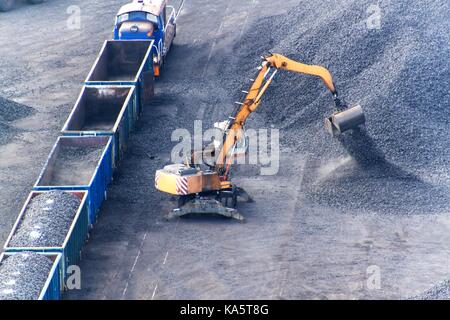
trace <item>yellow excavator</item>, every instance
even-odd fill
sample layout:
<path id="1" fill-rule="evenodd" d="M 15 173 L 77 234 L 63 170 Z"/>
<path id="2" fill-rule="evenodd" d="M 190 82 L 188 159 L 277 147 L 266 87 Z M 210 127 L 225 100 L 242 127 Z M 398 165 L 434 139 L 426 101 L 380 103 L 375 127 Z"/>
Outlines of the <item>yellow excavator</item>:
<path id="1" fill-rule="evenodd" d="M 217 214 L 243 221 L 245 219 L 236 209 L 237 200 L 239 196 L 248 202 L 254 201 L 245 191 L 232 183 L 230 177 L 230 170 L 236 159 L 238 147 L 245 139 L 243 128 L 249 115 L 257 109 L 261 102 L 262 97 L 270 85 L 278 70 L 285 70 L 320 77 L 333 96 L 336 111 L 332 116 L 325 119 L 325 128 L 333 136 L 354 128 L 365 123 L 365 116 L 360 105 L 350 108 L 339 97 L 330 72 L 324 67 L 300 63 L 279 54 L 271 54 L 264 57 L 256 77 L 252 81 L 250 89 L 244 92 L 245 96 L 243 102 L 239 102 L 231 117 L 226 121 L 216 126 L 222 130 L 222 140 L 217 144 L 212 144 L 199 152 L 193 152 L 190 159 L 183 164 L 175 164 L 169 165 L 156 172 L 155 179 L 155 185 L 158 190 L 178 197 L 178 207 L 168 214 L 168 218 L 179 217 L 191 214 Z M 201 156 L 206 154 L 213 157 L 214 162 L 202 167 L 197 160 Z"/>

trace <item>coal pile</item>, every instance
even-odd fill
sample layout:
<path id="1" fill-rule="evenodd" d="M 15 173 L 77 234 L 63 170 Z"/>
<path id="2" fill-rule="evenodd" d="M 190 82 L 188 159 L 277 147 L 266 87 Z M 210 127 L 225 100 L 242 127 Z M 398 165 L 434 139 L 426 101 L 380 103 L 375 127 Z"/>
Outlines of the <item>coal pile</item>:
<path id="1" fill-rule="evenodd" d="M 63 186 L 84 185 L 88 185 L 101 158 L 105 146 L 78 147 L 68 146 L 63 146 L 60 150 L 53 168 L 53 176 L 49 184 L 53 186 Z"/>
<path id="2" fill-rule="evenodd" d="M 450 280 L 448 280 L 440 283 L 432 288 L 421 294 L 410 298 L 410 300 L 450 300 Z"/>
<path id="3" fill-rule="evenodd" d="M 35 253 L 30 253 L 26 252 L 5 257 L 0 266 L 0 300 L 37 300 L 47 280 L 53 264 L 52 260 L 45 256 Z"/>
<path id="4" fill-rule="evenodd" d="M 12 247 L 60 247 L 62 246 L 81 203 L 80 199 L 76 195 L 61 191 L 49 191 L 41 194 L 33 198 L 27 207 L 23 218 L 18 229 L 11 239 L 9 246 Z"/>
<path id="5" fill-rule="evenodd" d="M 6 144 L 10 142 L 19 131 L 11 125 L 12 122 L 28 116 L 32 114 L 33 108 L 20 104 L 4 98 L 0 97 L 0 145 Z"/>
<path id="6" fill-rule="evenodd" d="M 286 15 L 264 18 L 249 27 L 242 41 L 235 46 L 237 60 L 226 64 L 231 72 L 224 73 L 224 83 L 229 83 L 233 93 L 242 86 L 243 79 L 252 77 L 259 62 L 258 57 L 269 52 L 280 53 L 298 61 L 326 66 L 331 70 L 340 93 L 350 105 L 362 104 L 367 118 L 367 126 L 334 139 L 327 135 L 323 127 L 323 119 L 333 112 L 332 97 L 319 79 L 281 71 L 267 93 L 258 112 L 264 114 L 266 124 L 248 122 L 251 127 L 279 127 L 283 145 L 296 153 L 309 155 L 308 170 L 304 192 L 312 201 L 340 208 L 356 208 L 393 213 L 450 213 L 450 197 L 448 193 L 448 182 L 450 178 L 450 109 L 448 103 L 449 74 L 448 53 L 448 31 L 447 24 L 450 5 L 449 1 L 382 1 L 378 2 L 380 13 L 380 29 L 369 27 L 371 1 L 306 1 Z"/>

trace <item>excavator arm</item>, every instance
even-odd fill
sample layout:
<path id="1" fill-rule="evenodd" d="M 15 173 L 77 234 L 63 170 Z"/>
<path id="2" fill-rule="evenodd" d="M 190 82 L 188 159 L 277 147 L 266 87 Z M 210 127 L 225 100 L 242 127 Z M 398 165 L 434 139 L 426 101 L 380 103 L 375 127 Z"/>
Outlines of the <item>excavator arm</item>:
<path id="1" fill-rule="evenodd" d="M 233 114 L 229 119 L 228 126 L 225 131 L 223 145 L 216 159 L 215 169 L 226 179 L 228 175 L 231 165 L 234 160 L 233 151 L 238 141 L 243 138 L 243 128 L 248 117 L 259 107 L 262 97 L 272 82 L 278 70 L 282 70 L 320 77 L 325 85 L 332 93 L 336 108 L 339 112 L 347 108 L 340 100 L 330 72 L 325 67 L 314 65 L 307 65 L 290 59 L 280 54 L 272 54 L 263 58 L 262 65 L 258 68 L 258 72 L 256 78 L 252 79 L 252 84 L 249 91 L 244 91 L 246 96 L 243 102 L 239 103 Z M 333 134 L 339 133 L 354 127 L 365 122 L 361 107 L 357 107 L 344 111 L 345 115 L 345 130 L 340 130 L 343 123 L 337 123 L 340 118 L 335 118 L 338 114 L 326 119 L 326 125 L 329 132 Z"/>

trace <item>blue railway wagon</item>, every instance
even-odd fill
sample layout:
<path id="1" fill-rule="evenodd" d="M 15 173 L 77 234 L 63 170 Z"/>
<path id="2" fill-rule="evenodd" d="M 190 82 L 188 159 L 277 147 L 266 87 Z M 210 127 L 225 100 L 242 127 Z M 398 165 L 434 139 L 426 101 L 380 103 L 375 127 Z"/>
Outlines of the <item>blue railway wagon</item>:
<path id="1" fill-rule="evenodd" d="M 53 265 L 49 273 L 45 284 L 43 287 L 37 300 L 60 300 L 64 289 L 63 280 L 63 273 L 61 259 L 62 261 L 62 255 L 59 253 L 38 253 L 44 255 L 53 261 Z M 21 253 L 2 253 L 0 256 L 0 264 L 7 259 L 12 255 L 17 254 L 23 254 Z M 34 266 L 30 266 L 31 269 Z"/>
<path id="2" fill-rule="evenodd" d="M 99 55 L 96 60 L 85 81 L 85 85 L 132 85 L 136 86 L 133 115 L 134 122 L 136 122 L 143 108 L 149 105 L 154 95 L 154 76 L 151 52 L 154 42 L 153 40 L 106 40 Z"/>
<path id="3" fill-rule="evenodd" d="M 117 169 L 123 157 L 128 146 L 133 118 L 133 107 L 135 92 L 135 86 L 84 86 L 76 103 L 69 117 L 62 130 L 64 136 L 112 136 L 112 152 L 113 168 Z"/>
<path id="4" fill-rule="evenodd" d="M 39 191 L 54 190 L 75 191 L 84 190 L 88 191 L 89 224 L 93 225 L 96 220 L 98 212 L 103 202 L 106 198 L 108 185 L 112 180 L 112 137 L 103 136 L 93 137 L 81 137 L 59 137 L 52 150 L 32 190 Z M 66 183 L 62 184 L 55 178 L 66 161 L 61 155 L 66 153 L 71 147 L 83 149 L 84 148 L 97 147 L 102 149 L 102 152 L 96 161 L 95 169 L 89 172 L 89 177 L 81 183 Z M 77 177 L 83 169 L 83 162 L 76 163 L 76 159 L 62 169 L 67 172 L 73 177 Z"/>
<path id="5" fill-rule="evenodd" d="M 87 239 L 89 231 L 89 213 L 87 200 L 88 196 L 88 191 L 65 191 L 78 197 L 81 202 L 68 232 L 63 243 L 60 247 L 52 247 L 48 246 L 44 247 L 15 247 L 10 245 L 11 240 L 20 227 L 23 220 L 27 213 L 28 206 L 33 198 L 48 191 L 40 192 L 32 191 L 29 195 L 22 209 L 4 246 L 4 252 L 25 252 L 58 253 L 62 253 L 62 261 L 61 259 L 64 280 L 67 280 L 67 268 L 72 265 L 77 265 L 81 257 L 81 250 Z"/>

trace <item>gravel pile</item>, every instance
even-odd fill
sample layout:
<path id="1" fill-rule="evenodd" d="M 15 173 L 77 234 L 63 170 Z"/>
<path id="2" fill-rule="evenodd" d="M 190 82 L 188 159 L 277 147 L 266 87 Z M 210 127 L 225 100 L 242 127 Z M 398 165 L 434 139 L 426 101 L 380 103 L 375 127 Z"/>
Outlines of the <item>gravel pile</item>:
<path id="1" fill-rule="evenodd" d="M 410 300 L 450 300 L 450 280 L 448 280 L 440 283 L 432 288 L 421 294 L 410 298 Z"/>
<path id="2" fill-rule="evenodd" d="M 10 241 L 9 246 L 16 247 L 58 247 L 62 246 L 81 202 L 77 196 L 63 191 L 51 191 L 39 195 L 33 198 L 28 205 L 24 216 L 18 229 Z"/>
<path id="3" fill-rule="evenodd" d="M 285 15 L 261 19 L 247 29 L 243 39 L 235 46 L 238 62 L 225 63 L 230 71 L 223 74 L 224 80 L 234 91 L 242 86 L 243 79 L 253 76 L 260 55 L 270 52 L 280 53 L 300 61 L 328 66 L 334 76 L 338 89 L 350 105 L 362 104 L 367 118 L 366 128 L 348 133 L 337 139 L 331 139 L 323 128 L 323 118 L 332 113 L 332 99 L 320 80 L 286 72 L 279 73 L 258 111 L 266 118 L 266 128 L 272 125 L 280 129 L 284 146 L 295 152 L 309 155 L 307 185 L 304 191 L 311 200 L 332 206 L 398 213 L 450 212 L 450 197 L 448 193 L 448 182 L 450 178 L 450 109 L 448 103 L 449 74 L 448 53 L 448 28 L 447 23 L 450 6 L 449 1 L 379 1 L 380 17 L 380 29 L 369 29 L 367 23 L 373 1 L 329 1 L 304 1 L 298 8 Z M 262 123 L 253 123 L 251 118 L 249 126 L 259 127 Z"/>
<path id="4" fill-rule="evenodd" d="M 4 98 L 0 96 L 0 145 L 7 144 L 12 140 L 19 130 L 15 128 L 10 125 L 11 122 L 28 116 L 32 114 L 33 110 L 32 108 L 12 101 Z"/>
<path id="5" fill-rule="evenodd" d="M 17 132 L 17 130 L 6 123 L 3 123 L 0 119 L 0 145 L 2 145 L 6 144 L 10 142 Z"/>
<path id="6" fill-rule="evenodd" d="M 70 147 L 66 146 L 61 148 L 53 168 L 53 174 L 51 180 L 47 184 L 51 186 L 62 186 L 85 185 L 89 184 L 104 150 L 104 146 L 78 147 Z"/>
<path id="7" fill-rule="evenodd" d="M 6 99 L 2 97 L 0 97 L 0 120 L 11 122 L 19 119 L 24 118 L 32 114 L 33 112 L 33 108 L 27 106 L 22 104 L 17 103 L 11 100 Z"/>
<path id="8" fill-rule="evenodd" d="M 53 263 L 49 258 L 39 254 L 33 253 L 21 253 L 6 257 L 0 265 L 0 300 L 37 300 L 44 285 L 47 280 L 50 271 L 52 267 Z"/>

